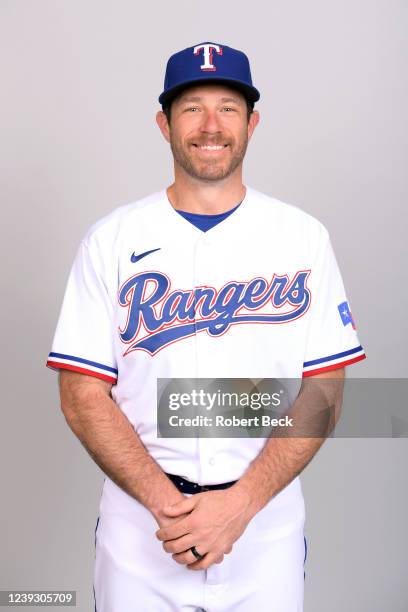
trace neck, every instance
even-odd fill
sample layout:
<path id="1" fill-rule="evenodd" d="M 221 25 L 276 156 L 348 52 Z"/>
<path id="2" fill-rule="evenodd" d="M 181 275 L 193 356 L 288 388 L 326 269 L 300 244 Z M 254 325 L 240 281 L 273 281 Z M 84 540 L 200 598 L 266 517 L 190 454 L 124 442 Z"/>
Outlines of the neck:
<path id="1" fill-rule="evenodd" d="M 217 214 L 225 212 L 233 208 L 244 199 L 246 192 L 246 188 L 242 182 L 242 176 L 241 172 L 235 173 L 224 179 L 217 181 L 202 181 L 191 177 L 187 175 L 183 176 L 176 172 L 174 183 L 167 188 L 167 195 L 170 202 L 175 209 L 187 212 L 206 214 Z"/>

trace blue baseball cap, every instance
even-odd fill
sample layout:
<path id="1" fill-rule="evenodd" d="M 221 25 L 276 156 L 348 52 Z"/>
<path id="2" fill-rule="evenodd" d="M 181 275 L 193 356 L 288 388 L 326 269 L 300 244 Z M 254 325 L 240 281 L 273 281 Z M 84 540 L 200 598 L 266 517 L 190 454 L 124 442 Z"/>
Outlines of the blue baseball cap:
<path id="1" fill-rule="evenodd" d="M 259 91 L 253 86 L 248 58 L 244 53 L 228 46 L 210 42 L 206 42 L 187 48 L 172 55 L 167 62 L 164 84 L 164 89 L 158 99 L 163 108 L 188 85 L 196 85 L 208 82 L 220 82 L 239 90 L 252 105 L 261 98 Z"/>

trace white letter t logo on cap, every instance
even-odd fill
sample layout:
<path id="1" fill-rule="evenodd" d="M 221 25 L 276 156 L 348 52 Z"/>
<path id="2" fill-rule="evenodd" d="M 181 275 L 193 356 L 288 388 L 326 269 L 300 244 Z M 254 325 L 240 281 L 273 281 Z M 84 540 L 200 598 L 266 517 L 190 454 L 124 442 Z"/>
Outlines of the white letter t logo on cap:
<path id="1" fill-rule="evenodd" d="M 200 67 L 202 71 L 216 71 L 216 67 L 213 64 L 213 49 L 218 53 L 216 54 L 222 55 L 222 48 L 221 46 L 209 43 L 194 47 L 193 51 L 195 55 L 199 54 L 200 50 L 203 50 L 204 62 Z"/>

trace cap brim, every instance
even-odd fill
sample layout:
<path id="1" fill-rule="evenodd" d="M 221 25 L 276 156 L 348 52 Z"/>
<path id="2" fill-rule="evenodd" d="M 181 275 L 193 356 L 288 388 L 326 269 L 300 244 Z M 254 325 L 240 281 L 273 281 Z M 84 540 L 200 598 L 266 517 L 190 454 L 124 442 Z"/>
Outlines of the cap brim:
<path id="1" fill-rule="evenodd" d="M 260 97 L 259 91 L 254 87 L 240 81 L 233 79 L 229 79 L 225 77 L 212 76 L 211 78 L 199 77 L 177 85 L 172 88 L 167 90 L 160 95 L 158 99 L 159 102 L 163 107 L 168 104 L 183 90 L 194 85 L 218 82 L 219 84 L 224 83 L 240 91 L 249 102 L 253 105 Z"/>

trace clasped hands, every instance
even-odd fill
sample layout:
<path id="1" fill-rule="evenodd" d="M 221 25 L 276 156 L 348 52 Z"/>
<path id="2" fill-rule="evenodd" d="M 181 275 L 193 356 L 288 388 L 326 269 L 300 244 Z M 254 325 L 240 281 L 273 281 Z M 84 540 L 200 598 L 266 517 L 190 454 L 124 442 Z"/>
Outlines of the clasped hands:
<path id="1" fill-rule="evenodd" d="M 192 570 L 201 570 L 209 568 L 213 563 L 221 563 L 225 555 L 231 552 L 234 543 L 243 533 L 254 514 L 250 507 L 249 497 L 241 490 L 233 486 L 228 489 L 207 491 L 193 495 L 173 505 L 168 506 L 162 509 L 163 514 L 170 519 L 174 519 L 171 523 L 161 527 L 156 533 L 157 538 L 163 542 L 163 548 L 167 553 L 171 553 L 174 560 Z M 198 561 L 190 549 L 194 546 L 199 554 L 205 557 Z"/>

